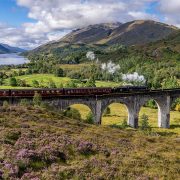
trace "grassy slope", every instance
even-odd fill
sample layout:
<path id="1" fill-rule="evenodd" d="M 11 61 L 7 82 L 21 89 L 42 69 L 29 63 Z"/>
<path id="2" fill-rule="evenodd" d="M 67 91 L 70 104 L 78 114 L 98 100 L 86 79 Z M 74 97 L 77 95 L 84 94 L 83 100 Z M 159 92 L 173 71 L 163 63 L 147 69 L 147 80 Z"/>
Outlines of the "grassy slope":
<path id="1" fill-rule="evenodd" d="M 150 136 L 136 130 L 130 129 L 124 130 L 103 126 L 98 126 L 85 124 L 80 121 L 63 118 L 55 112 L 48 112 L 50 111 L 36 108 L 12 107 L 6 111 L 1 108 L 0 121 L 0 128 L 1 132 L 0 137 L 0 168 L 5 179 L 17 179 L 22 177 L 22 179 L 29 179 L 37 177 L 41 179 L 122 179 L 134 180 L 135 179 L 178 179 L 179 175 L 179 162 L 178 164 L 179 151 L 178 138 L 169 134 Z"/>

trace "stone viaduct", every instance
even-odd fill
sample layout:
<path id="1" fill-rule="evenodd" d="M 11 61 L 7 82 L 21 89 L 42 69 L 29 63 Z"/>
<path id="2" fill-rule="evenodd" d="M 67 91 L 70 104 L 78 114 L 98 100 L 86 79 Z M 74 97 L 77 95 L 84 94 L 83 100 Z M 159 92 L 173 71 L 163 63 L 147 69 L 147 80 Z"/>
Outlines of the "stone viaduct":
<path id="1" fill-rule="evenodd" d="M 102 115 L 104 111 L 110 104 L 115 103 L 120 103 L 125 104 L 128 111 L 128 124 L 132 127 L 137 128 L 138 126 L 138 118 L 141 107 L 149 100 L 151 99 L 155 100 L 156 103 L 158 107 L 158 126 L 164 128 L 169 128 L 170 126 L 170 109 L 171 105 L 176 99 L 180 97 L 180 89 L 172 89 L 170 90 L 153 90 L 149 92 L 135 93 L 126 93 L 105 95 L 99 96 L 101 95 L 93 96 L 68 96 L 61 96 L 53 97 L 49 96 L 47 97 L 43 97 L 43 101 L 59 109 L 60 110 L 65 110 L 70 106 L 74 104 L 83 104 L 88 106 L 91 110 L 93 114 L 94 118 L 94 122 L 97 124 L 101 124 L 101 121 Z M 11 100 L 13 104 L 15 104 L 19 102 L 24 97 L 17 97 L 13 99 L 11 99 Z"/>

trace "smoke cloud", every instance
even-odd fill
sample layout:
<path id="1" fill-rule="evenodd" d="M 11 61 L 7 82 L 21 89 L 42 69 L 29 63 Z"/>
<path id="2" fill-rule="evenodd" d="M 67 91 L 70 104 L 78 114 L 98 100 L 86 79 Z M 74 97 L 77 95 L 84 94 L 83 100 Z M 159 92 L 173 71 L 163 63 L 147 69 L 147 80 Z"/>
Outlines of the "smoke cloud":
<path id="1" fill-rule="evenodd" d="M 101 65 L 101 69 L 105 71 L 107 71 L 111 74 L 113 74 L 117 71 L 120 70 L 120 66 L 113 63 L 112 62 L 112 61 L 107 62 L 109 63 L 104 63 Z"/>
<path id="2" fill-rule="evenodd" d="M 89 51 L 88 53 L 87 51 L 86 57 L 90 60 L 94 60 L 95 59 L 95 55 L 93 51 Z"/>
<path id="3" fill-rule="evenodd" d="M 122 80 L 129 82 L 138 82 L 145 83 L 146 81 L 143 75 L 139 75 L 137 72 L 132 73 L 134 74 L 122 74 Z"/>

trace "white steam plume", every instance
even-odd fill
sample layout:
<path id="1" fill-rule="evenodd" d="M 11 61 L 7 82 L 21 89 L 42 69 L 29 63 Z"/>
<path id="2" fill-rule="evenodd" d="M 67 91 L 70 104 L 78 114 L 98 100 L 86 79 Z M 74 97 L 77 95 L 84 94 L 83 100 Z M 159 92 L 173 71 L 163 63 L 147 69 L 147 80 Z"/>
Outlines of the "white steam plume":
<path id="1" fill-rule="evenodd" d="M 112 61 L 107 62 L 109 63 L 104 63 L 101 65 L 101 69 L 105 71 L 107 71 L 111 74 L 113 74 L 118 70 L 120 69 L 120 66 L 113 63 L 112 62 Z"/>

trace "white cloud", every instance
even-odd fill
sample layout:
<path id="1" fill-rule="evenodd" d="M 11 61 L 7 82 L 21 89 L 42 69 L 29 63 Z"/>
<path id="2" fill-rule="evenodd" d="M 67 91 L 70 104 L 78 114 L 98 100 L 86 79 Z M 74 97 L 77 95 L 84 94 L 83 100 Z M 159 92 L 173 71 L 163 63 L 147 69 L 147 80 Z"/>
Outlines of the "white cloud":
<path id="1" fill-rule="evenodd" d="M 19 6 L 25 7 L 29 10 L 28 16 L 36 21 L 35 22 L 22 24 L 22 26 L 17 28 L 12 28 L 8 26 L 1 29 L 0 36 L 0 42 L 4 41 L 3 42 L 22 47 L 26 47 L 33 48 L 39 45 L 48 41 L 54 40 L 58 40 L 62 36 L 71 29 L 80 28 L 92 24 L 107 22 L 125 22 L 130 21 L 136 19 L 151 19 L 158 20 L 157 14 L 150 14 L 146 12 L 147 7 L 149 3 L 154 2 L 158 2 L 159 12 L 164 15 L 164 21 L 168 23 L 176 25 L 180 25 L 179 13 L 180 11 L 180 0 L 97 0 L 32 0 L 15 0 Z"/>
<path id="2" fill-rule="evenodd" d="M 164 18 L 164 21 L 167 23 L 180 27 L 180 0 L 160 0 L 159 3 L 159 9 L 161 13 Z"/>

